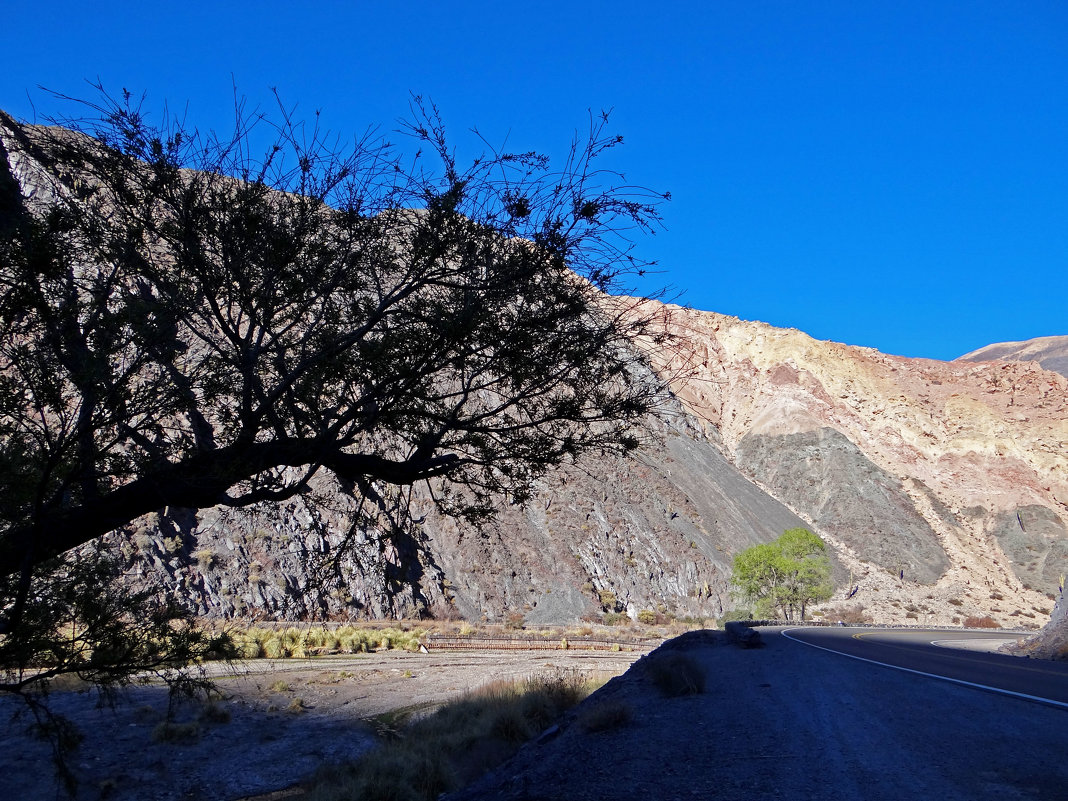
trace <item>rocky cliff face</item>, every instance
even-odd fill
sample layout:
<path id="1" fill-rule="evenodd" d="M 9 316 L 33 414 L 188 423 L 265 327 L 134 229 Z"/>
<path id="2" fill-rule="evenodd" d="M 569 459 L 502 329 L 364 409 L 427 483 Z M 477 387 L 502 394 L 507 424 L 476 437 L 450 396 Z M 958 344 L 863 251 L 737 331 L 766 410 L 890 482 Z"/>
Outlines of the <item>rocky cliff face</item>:
<path id="1" fill-rule="evenodd" d="M 362 530 L 356 523 L 355 500 L 324 478 L 315 496 L 246 511 L 216 509 L 171 515 L 145 521 L 116 539 L 135 575 L 166 584 L 208 616 L 323 617 L 458 616 L 499 622 L 516 613 L 532 625 L 625 611 L 633 616 L 645 609 L 684 615 L 718 615 L 731 606 L 727 584 L 730 560 L 737 550 L 775 538 L 786 528 L 805 525 L 801 519 L 733 468 L 707 433 L 679 407 L 669 421 L 651 420 L 650 442 L 631 460 L 607 458 L 558 471 L 527 507 L 503 506 L 493 524 L 478 532 L 437 514 L 427 497 L 416 497 L 414 509 L 425 518 L 418 535 Z"/>
<path id="2" fill-rule="evenodd" d="M 425 520 L 418 537 L 358 529 L 353 498 L 325 480 L 315 497 L 249 511 L 214 510 L 146 526 L 126 544 L 132 568 L 161 578 L 208 615 L 318 616 L 452 615 L 497 621 L 518 613 L 533 624 L 645 609 L 714 616 L 732 607 L 727 584 L 731 557 L 742 548 L 775 538 L 783 529 L 803 524 L 820 533 L 833 549 L 839 591 L 826 613 L 859 612 L 878 622 L 960 623 L 985 616 L 1004 626 L 1044 624 L 1063 572 L 1068 542 L 1068 379 L 1031 362 L 941 362 L 900 358 L 711 313 L 672 308 L 668 318 L 680 345 L 671 353 L 648 353 L 652 366 L 675 374 L 675 405 L 651 425 L 649 441 L 632 460 L 592 459 L 551 476 L 528 507 L 503 507 L 492 526 L 476 532 L 435 514 L 427 497 L 415 501 Z"/>

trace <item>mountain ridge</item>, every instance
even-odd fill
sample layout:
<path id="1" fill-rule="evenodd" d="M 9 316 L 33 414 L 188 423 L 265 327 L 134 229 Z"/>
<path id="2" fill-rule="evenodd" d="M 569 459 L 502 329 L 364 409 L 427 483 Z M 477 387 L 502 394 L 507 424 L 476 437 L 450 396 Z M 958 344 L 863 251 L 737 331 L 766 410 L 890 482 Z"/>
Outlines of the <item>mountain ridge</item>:
<path id="1" fill-rule="evenodd" d="M 988 345 L 958 357 L 957 361 L 984 361 L 993 360 L 1016 361 L 1035 361 L 1044 368 L 1068 376 L 1068 336 L 1047 336 L 1027 340 L 996 343 Z"/>
<path id="2" fill-rule="evenodd" d="M 674 338 L 670 350 L 637 341 L 649 367 L 669 382 L 673 394 L 659 417 L 648 418 L 645 442 L 633 457 L 595 456 L 546 476 L 526 507 L 499 504 L 496 519 L 480 531 L 439 514 L 426 488 L 414 488 L 411 506 L 420 525 L 409 531 L 360 528 L 357 497 L 327 475 L 317 478 L 309 495 L 246 509 L 160 510 L 109 536 L 134 580 L 161 585 L 205 616 L 311 618 L 426 616 L 541 624 L 620 614 L 720 617 L 734 607 L 728 579 L 734 553 L 804 524 L 830 544 L 838 592 L 819 614 L 863 616 L 876 622 L 959 623 L 971 618 L 1036 627 L 1049 616 L 1068 554 L 1068 376 L 1042 368 L 1028 343 L 972 352 L 983 361 L 911 359 L 812 338 L 801 331 L 645 300 Z M 10 169 L 28 205 L 48 204 L 33 180 L 45 167 L 20 153 Z M 603 298 L 608 305 L 636 299 Z"/>
<path id="3" fill-rule="evenodd" d="M 673 383 L 675 410 L 650 423 L 653 434 L 632 460 L 598 459 L 550 475 L 527 507 L 502 506 L 488 529 L 476 533 L 436 514 L 428 498 L 416 501 L 424 522 L 418 537 L 406 540 L 346 529 L 345 517 L 330 517 L 339 501 L 319 507 L 200 512 L 171 561 L 155 559 L 175 588 L 195 588 L 198 607 L 204 614 L 302 616 L 453 616 L 498 622 L 517 616 L 532 625 L 646 610 L 680 615 L 719 616 L 734 606 L 728 583 L 732 554 L 799 524 L 813 528 L 831 545 L 839 591 L 825 613 L 857 611 L 876 622 L 952 623 L 987 616 L 1002 625 L 1038 626 L 1048 616 L 1068 548 L 1065 469 L 1068 380 L 1028 362 L 975 364 L 910 359 L 813 339 L 800 332 L 674 307 L 666 315 L 679 347 L 647 358 L 663 373 L 684 375 Z M 335 554 L 346 539 L 355 540 L 341 583 L 321 593 L 303 575 L 313 554 Z M 193 553 L 219 554 L 214 564 L 192 564 Z"/>

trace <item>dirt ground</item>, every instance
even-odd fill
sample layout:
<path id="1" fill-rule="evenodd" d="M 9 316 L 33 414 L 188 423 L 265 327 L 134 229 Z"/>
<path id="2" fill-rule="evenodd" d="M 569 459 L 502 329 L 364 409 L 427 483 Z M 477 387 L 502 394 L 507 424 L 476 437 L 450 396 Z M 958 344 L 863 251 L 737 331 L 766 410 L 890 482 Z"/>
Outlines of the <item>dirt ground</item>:
<path id="1" fill-rule="evenodd" d="M 427 708 L 498 679 L 520 678 L 553 670 L 576 670 L 609 676 L 624 672 L 644 651 L 436 651 L 426 654 L 392 651 L 344 657 L 322 657 L 311 660 L 258 660 L 242 663 L 233 670 L 214 667 L 214 677 L 225 698 L 213 708 L 187 701 L 177 712 L 175 721 L 195 725 L 196 734 L 169 742 L 159 742 L 152 736 L 167 715 L 167 693 L 162 687 L 142 686 L 127 689 L 114 709 L 99 706 L 97 697 L 86 692 L 57 692 L 49 699 L 55 710 L 74 720 L 86 736 L 69 761 L 79 781 L 78 801 L 177 801 L 186 799 L 230 801 L 263 795 L 295 785 L 325 763 L 356 758 L 375 742 L 366 720 L 405 707 Z M 32 718 L 10 719 L 19 702 L 0 697 L 0 799 L 44 800 L 62 797 L 54 777 L 48 746 L 30 734 Z"/>

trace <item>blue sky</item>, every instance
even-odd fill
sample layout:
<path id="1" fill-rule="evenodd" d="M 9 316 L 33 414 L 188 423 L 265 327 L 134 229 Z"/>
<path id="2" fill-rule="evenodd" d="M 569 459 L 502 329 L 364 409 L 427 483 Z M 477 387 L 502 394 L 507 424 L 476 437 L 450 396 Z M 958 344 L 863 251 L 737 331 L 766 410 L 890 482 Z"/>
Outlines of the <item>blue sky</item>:
<path id="1" fill-rule="evenodd" d="M 562 3 L 442 2 L 241 2 L 131 3 L 101 2 L 5 3 L 0 41 L 0 107 L 24 119 L 71 111 L 37 86 L 82 97 L 92 94 L 85 80 L 148 94 L 148 108 L 188 106 L 188 118 L 203 128 L 226 129 L 232 116 L 233 82 L 252 105 L 271 106 L 271 86 L 304 114 L 319 110 L 332 131 L 354 135 L 374 124 L 389 132 L 406 112 L 411 91 L 433 98 L 457 139 L 475 125 L 491 141 L 561 156 L 590 110 L 613 109 L 612 124 L 627 142 L 612 161 L 631 181 L 672 192 L 664 231 L 641 243 L 641 255 L 660 262 L 659 282 L 672 286 L 689 306 L 800 329 L 815 336 L 902 355 L 949 359 L 988 343 L 1068 333 L 1068 6 L 1062 2 L 758 2 Z"/>

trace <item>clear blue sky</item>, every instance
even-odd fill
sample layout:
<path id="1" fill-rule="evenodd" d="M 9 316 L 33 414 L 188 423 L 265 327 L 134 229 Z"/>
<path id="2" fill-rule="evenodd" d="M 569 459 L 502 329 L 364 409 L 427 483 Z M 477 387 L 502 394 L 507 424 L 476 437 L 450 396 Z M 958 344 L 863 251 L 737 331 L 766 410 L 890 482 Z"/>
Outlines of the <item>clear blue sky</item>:
<path id="1" fill-rule="evenodd" d="M 613 125 L 627 140 L 614 163 L 633 181 L 672 192 L 664 232 L 642 244 L 641 254 L 661 262 L 660 282 L 673 286 L 687 305 L 806 331 L 814 336 L 911 356 L 950 358 L 992 342 L 1068 333 L 1068 5 L 1063 0 L 938 2 L 538 2 L 238 2 L 7 2 L 0 18 L 0 107 L 23 118 L 61 113 L 65 109 L 37 86 L 85 97 L 87 79 L 149 95 L 148 108 L 188 105 L 190 119 L 203 128 L 225 129 L 232 114 L 232 79 L 253 105 L 271 106 L 271 86 L 309 115 L 318 108 L 332 130 L 354 135 L 373 123 L 391 131 L 414 91 L 434 99 L 455 135 L 475 125 L 492 141 L 559 156 L 587 120 L 587 109 L 613 108 Z"/>

